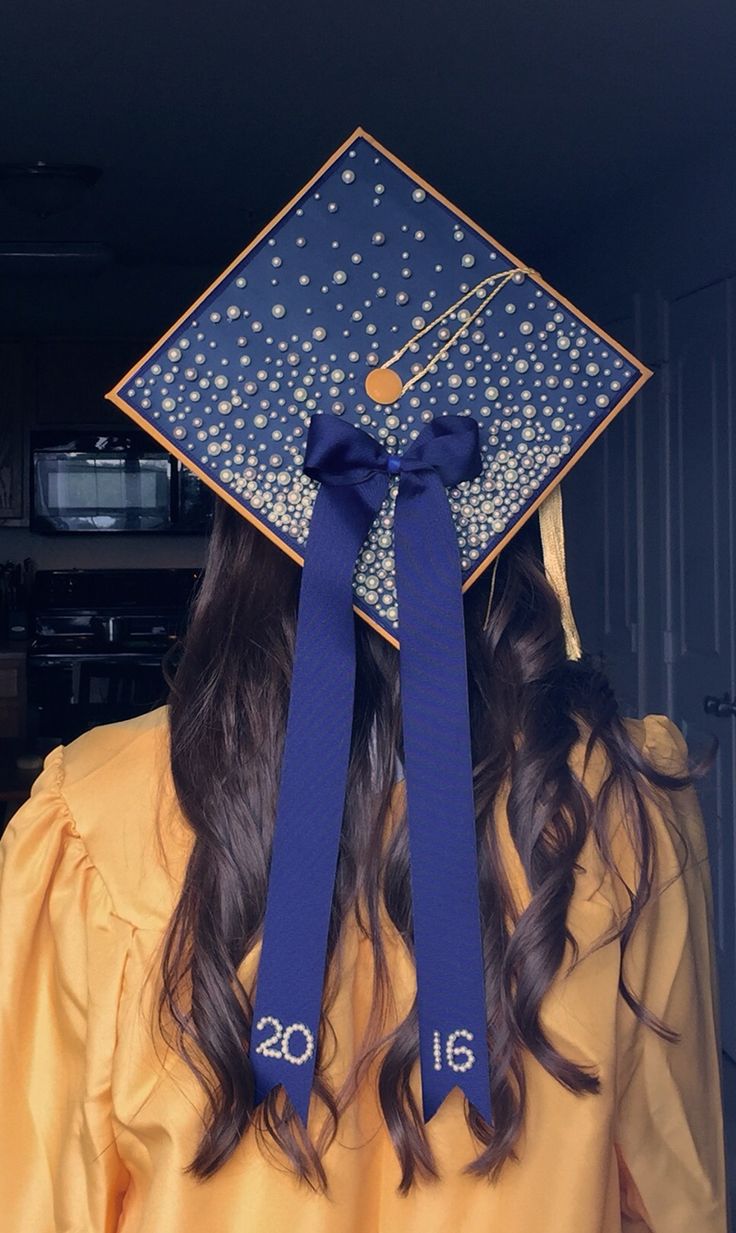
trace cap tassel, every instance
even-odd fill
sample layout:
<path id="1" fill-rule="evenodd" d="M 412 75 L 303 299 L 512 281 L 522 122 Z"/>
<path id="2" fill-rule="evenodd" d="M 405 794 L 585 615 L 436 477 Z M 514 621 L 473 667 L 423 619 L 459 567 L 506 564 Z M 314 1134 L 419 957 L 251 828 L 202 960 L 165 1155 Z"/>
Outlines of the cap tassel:
<path id="1" fill-rule="evenodd" d="M 561 489 L 559 483 L 543 501 L 538 510 L 544 568 L 548 580 L 559 600 L 568 660 L 580 660 L 582 653 L 580 639 L 573 613 L 566 575 L 564 528 Z"/>
<path id="2" fill-rule="evenodd" d="M 378 368 L 372 369 L 368 374 L 365 381 L 366 392 L 370 398 L 382 405 L 392 404 L 425 378 L 430 371 L 435 371 L 438 364 L 446 358 L 449 351 L 467 331 L 470 326 L 481 313 L 487 311 L 489 303 L 502 292 L 507 283 L 519 275 L 539 273 L 531 267 L 525 266 L 516 266 L 486 276 L 430 321 L 422 326 Z M 426 362 L 404 383 L 392 368 L 410 348 L 454 313 L 458 313 L 464 304 L 473 297 L 480 297 L 477 305 L 470 311 L 466 310 L 452 336 L 441 346 L 429 355 Z M 485 287 L 496 284 L 489 293 L 485 294 Z"/>

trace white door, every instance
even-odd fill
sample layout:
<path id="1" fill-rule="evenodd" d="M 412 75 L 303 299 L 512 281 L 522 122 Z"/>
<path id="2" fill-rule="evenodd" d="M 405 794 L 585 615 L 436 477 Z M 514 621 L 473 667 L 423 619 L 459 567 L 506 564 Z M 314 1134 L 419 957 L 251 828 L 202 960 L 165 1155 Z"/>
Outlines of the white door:
<path id="1" fill-rule="evenodd" d="M 721 742 L 716 764 L 699 788 L 711 852 L 724 1047 L 736 1060 L 736 722 L 729 705 L 736 700 L 736 502 L 734 491 L 736 444 L 736 287 L 733 280 L 724 280 L 677 299 L 633 297 L 631 314 L 602 322 L 608 331 L 653 367 L 656 374 L 581 461 L 564 484 L 570 589 L 586 650 L 602 653 L 624 714 L 668 713 L 681 727 L 695 756 L 713 734 Z M 719 715 L 705 711 L 705 699 L 718 700 Z"/>
<path id="2" fill-rule="evenodd" d="M 734 281 L 724 280 L 661 306 L 663 365 L 661 388 L 664 612 L 663 645 L 666 708 L 685 733 L 694 752 L 712 734 L 721 742 L 716 764 L 699 791 L 707 824 L 714 883 L 715 917 L 721 975 L 722 1034 L 724 1048 L 736 1059 L 736 904 L 734 800 L 736 757 L 736 720 L 729 704 L 735 699 L 736 527 L 734 504 L 734 439 L 736 427 Z"/>

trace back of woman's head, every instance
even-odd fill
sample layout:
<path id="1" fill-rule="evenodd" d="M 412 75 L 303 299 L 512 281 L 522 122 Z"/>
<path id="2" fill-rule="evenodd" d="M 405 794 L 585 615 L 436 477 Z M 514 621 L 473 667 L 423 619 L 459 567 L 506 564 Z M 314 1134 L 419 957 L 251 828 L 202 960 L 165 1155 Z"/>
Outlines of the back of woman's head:
<path id="1" fill-rule="evenodd" d="M 171 767 L 179 803 L 195 837 L 184 885 L 164 944 L 159 1027 L 198 1077 L 207 1098 L 206 1126 L 190 1171 L 204 1179 L 226 1162 L 249 1127 L 286 1155 L 297 1173 L 315 1185 L 325 1185 L 322 1154 L 370 1062 L 378 1060 L 380 1103 L 402 1167 L 402 1188 L 436 1169 L 409 1079 L 418 1055 L 416 1009 L 397 1025 L 387 1021 L 392 985 L 381 919 L 383 908 L 411 953 L 412 917 L 406 825 L 403 816 L 386 826 L 402 751 L 398 652 L 356 616 L 357 678 L 349 778 L 329 936 L 328 963 L 314 1091 L 328 1112 L 316 1143 L 311 1141 L 279 1089 L 256 1109 L 249 1051 L 253 996 L 237 973 L 261 937 L 291 675 L 301 569 L 224 502 L 218 502 L 207 562 L 170 686 Z M 567 917 L 580 850 L 591 831 L 604 862 L 611 863 L 607 834 L 609 803 L 616 792 L 629 828 L 639 870 L 628 915 L 619 932 L 624 948 L 650 892 L 653 852 L 646 800 L 650 788 L 683 786 L 650 766 L 625 727 L 605 675 L 591 659 L 567 660 L 558 599 L 547 581 L 530 521 L 464 598 L 481 906 L 494 1121 L 491 1127 L 470 1109 L 467 1116 L 480 1148 L 470 1170 L 493 1176 L 514 1150 L 525 1112 L 524 1053 L 530 1053 L 566 1088 L 591 1095 L 598 1090 L 598 1076 L 564 1057 L 547 1038 L 540 1016 L 542 1001 L 565 956 Z M 346 1083 L 335 1091 L 326 1074 L 333 1046 L 329 1009 L 335 992 L 329 961 L 349 920 L 370 939 L 374 959 L 373 1013 Z M 497 797 L 506 784 L 508 827 L 528 884 L 528 904 L 519 912 L 502 856 L 495 819 Z M 582 735 L 606 753 L 608 772 L 594 800 L 570 766 L 570 752 Z M 671 1036 L 621 981 L 621 994 L 652 1029 Z"/>

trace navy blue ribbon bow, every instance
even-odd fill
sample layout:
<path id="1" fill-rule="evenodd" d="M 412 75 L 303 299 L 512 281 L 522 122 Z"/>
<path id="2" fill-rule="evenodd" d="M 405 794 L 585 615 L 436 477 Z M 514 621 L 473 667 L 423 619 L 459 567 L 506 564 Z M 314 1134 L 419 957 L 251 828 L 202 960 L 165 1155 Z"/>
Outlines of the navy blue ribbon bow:
<path id="1" fill-rule="evenodd" d="M 423 1110 L 427 1122 L 456 1084 L 487 1121 L 491 1121 L 490 1073 L 478 891 L 475 820 L 459 549 L 446 490 L 481 473 L 477 423 L 471 417 L 445 416 L 432 420 L 402 457 L 391 455 L 371 435 L 331 414 L 312 416 L 303 469 L 321 483 L 312 516 L 302 578 L 293 675 L 251 1038 L 257 1104 L 280 1083 L 305 1124 L 315 1068 L 329 924 L 349 763 L 355 679 L 355 641 L 351 578 L 359 551 L 389 491 L 390 476 L 399 476 L 395 521 L 396 579 L 401 628 L 400 660 Z"/>

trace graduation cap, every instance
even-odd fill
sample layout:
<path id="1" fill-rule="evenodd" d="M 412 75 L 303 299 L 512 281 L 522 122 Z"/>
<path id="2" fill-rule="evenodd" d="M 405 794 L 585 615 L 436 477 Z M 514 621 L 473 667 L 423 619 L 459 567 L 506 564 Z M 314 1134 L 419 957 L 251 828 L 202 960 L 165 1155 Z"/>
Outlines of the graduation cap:
<path id="1" fill-rule="evenodd" d="M 315 1066 L 328 926 L 345 794 L 354 693 L 355 651 L 352 608 L 400 650 L 422 1092 L 427 1121 L 456 1084 L 488 1122 L 492 1121 L 483 965 L 481 949 L 462 596 L 532 514 L 539 511 L 545 567 L 559 597 L 569 656 L 581 654 L 566 587 L 559 482 L 651 374 L 643 364 L 364 131 L 358 129 L 107 396 L 296 561 L 303 565 L 293 678 L 250 1046 L 258 1102 L 280 1083 L 305 1123 Z"/>

